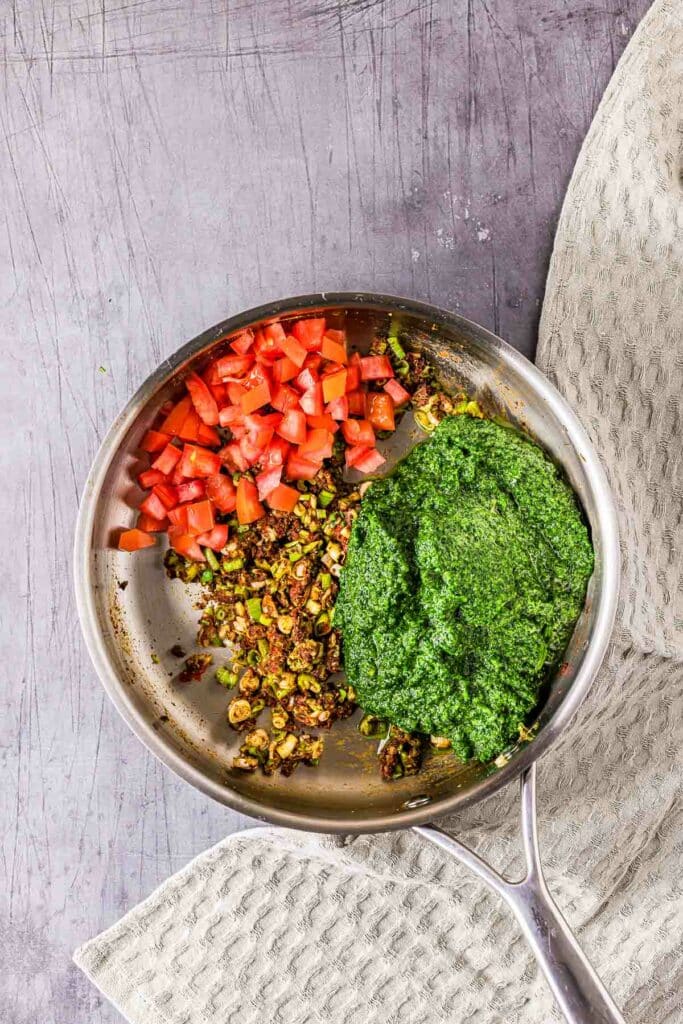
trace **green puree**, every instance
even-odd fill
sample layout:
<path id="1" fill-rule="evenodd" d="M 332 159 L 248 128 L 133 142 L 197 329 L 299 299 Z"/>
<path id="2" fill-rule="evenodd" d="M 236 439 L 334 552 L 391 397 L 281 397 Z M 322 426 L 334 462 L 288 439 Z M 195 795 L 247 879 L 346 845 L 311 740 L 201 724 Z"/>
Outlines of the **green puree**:
<path id="1" fill-rule="evenodd" d="M 463 414 L 445 419 L 426 442 L 417 446 L 390 476 L 372 483 L 352 531 L 334 619 L 342 634 L 345 669 L 362 708 L 405 729 L 449 738 L 458 757 L 486 761 L 500 753 L 518 733 L 519 726 L 537 702 L 539 686 L 563 653 L 582 608 L 594 561 L 589 535 L 572 490 L 539 447 L 512 429 Z"/>

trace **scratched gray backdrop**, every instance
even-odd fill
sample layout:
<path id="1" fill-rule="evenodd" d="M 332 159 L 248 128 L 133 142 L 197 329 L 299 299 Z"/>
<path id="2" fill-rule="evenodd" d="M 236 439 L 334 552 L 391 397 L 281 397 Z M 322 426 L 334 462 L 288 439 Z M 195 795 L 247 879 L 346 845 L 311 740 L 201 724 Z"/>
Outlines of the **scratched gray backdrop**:
<path id="1" fill-rule="evenodd" d="M 198 852 L 250 821 L 213 804 L 158 765 L 124 727 L 106 700 L 80 641 L 70 577 L 70 549 L 79 493 L 96 446 L 114 415 L 157 362 L 191 336 L 232 312 L 276 297 L 322 289 L 375 289 L 419 297 L 463 312 L 532 354 L 545 273 L 561 199 L 582 139 L 611 72 L 648 2 L 644 0 L 215 0 L 0 1 L 2 88 L 0 96 L 0 292 L 3 365 L 0 397 L 4 582 L 1 631 L 3 784 L 0 790 L 0 1021 L 4 1024 L 101 1024 L 121 1020 L 69 962 L 73 947 L 110 923 Z"/>

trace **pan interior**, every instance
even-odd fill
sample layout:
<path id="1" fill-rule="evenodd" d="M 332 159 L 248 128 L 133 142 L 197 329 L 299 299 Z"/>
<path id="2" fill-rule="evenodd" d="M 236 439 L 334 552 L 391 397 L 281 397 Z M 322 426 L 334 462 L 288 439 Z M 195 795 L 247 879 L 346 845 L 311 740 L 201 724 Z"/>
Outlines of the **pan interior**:
<path id="1" fill-rule="evenodd" d="M 164 400 L 177 396 L 188 367 L 198 368 L 226 346 L 226 325 L 219 325 L 181 351 L 168 373 L 158 372 L 141 390 L 111 430 L 91 476 L 84 500 L 86 507 L 81 610 L 91 651 L 107 689 L 139 736 L 161 758 L 215 798 L 248 813 L 292 825 L 329 830 L 376 830 L 401 826 L 411 807 L 426 807 L 425 814 L 435 814 L 472 799 L 491 786 L 493 775 L 516 773 L 548 731 L 581 672 L 605 579 L 595 491 L 586 469 L 586 455 L 570 441 L 565 407 L 547 400 L 530 365 L 493 336 L 465 320 L 405 303 L 345 299 L 345 305 L 327 304 L 273 307 L 256 323 L 268 321 L 268 315 L 324 314 L 335 327 L 346 327 L 352 345 L 363 351 L 376 330 L 385 330 L 393 316 L 410 332 L 416 347 L 426 350 L 449 390 L 464 388 L 490 412 L 511 421 L 538 440 L 565 472 L 579 496 L 591 527 L 597 562 L 586 604 L 566 654 L 566 663 L 547 687 L 534 741 L 511 750 L 506 765 L 459 764 L 452 754 L 431 755 L 420 775 L 387 784 L 378 777 L 374 741 L 360 737 L 356 727 L 360 713 L 325 734 L 325 753 L 317 769 L 300 768 L 288 779 L 241 773 L 230 766 L 241 740 L 225 721 L 228 693 L 213 681 L 211 669 L 201 683 L 180 684 L 176 678 L 182 663 L 170 653 L 175 644 L 193 653 L 198 615 L 193 605 L 200 591 L 165 579 L 162 561 L 164 545 L 130 555 L 111 547 L 119 528 L 134 525 L 134 506 L 142 495 L 133 481 L 142 467 L 135 448 Z M 408 415 L 392 441 L 388 467 L 422 436 Z M 229 659 L 228 650 L 214 652 L 215 666 Z M 245 318 L 227 322 L 234 333 L 245 326 Z"/>

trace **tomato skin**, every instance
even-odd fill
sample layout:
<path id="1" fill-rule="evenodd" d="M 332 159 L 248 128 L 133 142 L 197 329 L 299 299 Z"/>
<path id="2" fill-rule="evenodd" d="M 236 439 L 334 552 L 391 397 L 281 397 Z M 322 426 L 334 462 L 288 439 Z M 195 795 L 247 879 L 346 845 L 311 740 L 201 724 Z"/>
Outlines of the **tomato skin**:
<path id="1" fill-rule="evenodd" d="M 333 434 L 324 429 L 311 429 L 308 434 L 305 442 L 300 445 L 297 454 L 300 457 L 309 461 L 322 463 L 324 458 L 328 458 L 332 455 Z"/>
<path id="2" fill-rule="evenodd" d="M 268 382 L 264 381 L 245 393 L 241 399 L 241 407 L 245 415 L 253 412 L 269 403 L 271 397 L 270 388 Z"/>
<path id="3" fill-rule="evenodd" d="M 215 366 L 216 372 L 221 380 L 228 378 L 234 378 L 241 377 L 248 372 L 254 362 L 254 356 L 251 354 L 240 355 L 237 354 L 233 355 L 227 355 L 217 360 Z"/>
<path id="4" fill-rule="evenodd" d="M 213 529 L 196 537 L 197 543 L 203 547 L 207 547 L 214 551 L 220 551 L 225 547 L 228 537 L 228 524 L 216 524 Z"/>
<path id="5" fill-rule="evenodd" d="M 258 497 L 260 501 L 264 500 L 280 483 L 282 474 L 282 465 L 275 465 L 264 470 L 256 476 L 255 481 L 258 493 Z"/>
<path id="6" fill-rule="evenodd" d="M 301 408 L 306 415 L 322 415 L 324 411 L 322 384 L 318 383 L 316 385 L 303 393 L 299 399 L 299 404 Z"/>
<path id="7" fill-rule="evenodd" d="M 335 421 L 342 421 L 349 418 L 349 404 L 348 397 L 345 395 L 336 399 L 328 404 L 325 409 L 326 414 Z"/>
<path id="8" fill-rule="evenodd" d="M 386 430 L 393 431 L 395 427 L 394 407 L 390 395 L 383 393 L 373 393 L 368 396 L 368 418 L 372 426 L 380 430 Z"/>
<path id="9" fill-rule="evenodd" d="M 213 508 L 212 502 L 206 499 L 187 505 L 187 533 L 197 535 L 213 530 L 215 523 Z"/>
<path id="10" fill-rule="evenodd" d="M 300 493 L 295 489 L 284 484 L 280 484 L 269 494 L 266 500 L 271 509 L 290 513 L 299 501 Z"/>
<path id="11" fill-rule="evenodd" d="M 319 349 L 325 332 L 326 322 L 324 318 L 310 318 L 295 322 L 291 328 L 291 333 L 306 349 L 310 351 Z"/>
<path id="12" fill-rule="evenodd" d="M 355 391 L 359 388 L 361 383 L 360 368 L 358 365 L 352 365 L 347 368 L 347 378 L 346 389 L 347 393 Z"/>
<path id="13" fill-rule="evenodd" d="M 236 491 L 231 479 L 224 474 L 215 474 L 206 478 L 206 495 L 220 512 L 226 514 L 234 511 L 236 504 Z"/>
<path id="14" fill-rule="evenodd" d="M 171 474 L 181 457 L 181 449 L 169 443 L 152 463 L 152 469 L 157 470 L 166 475 Z"/>
<path id="15" fill-rule="evenodd" d="M 323 399 L 326 404 L 344 396 L 346 391 L 347 373 L 347 369 L 340 369 L 333 373 L 324 375 L 322 379 L 322 387 Z"/>
<path id="16" fill-rule="evenodd" d="M 362 445 L 371 447 L 375 445 L 375 436 L 372 426 L 368 420 L 360 419 L 358 420 L 352 419 L 342 422 L 342 433 L 348 445 L 355 446 Z"/>
<path id="17" fill-rule="evenodd" d="M 312 479 L 319 472 L 320 465 L 300 456 L 293 451 L 289 456 L 286 465 L 286 477 L 291 480 L 308 479 Z"/>
<path id="18" fill-rule="evenodd" d="M 281 384 L 293 379 L 299 374 L 299 367 L 289 357 L 285 356 L 277 360 L 273 365 L 273 378 L 276 383 Z"/>
<path id="19" fill-rule="evenodd" d="M 216 402 L 207 385 L 196 373 L 192 372 L 187 377 L 185 382 L 195 409 L 201 420 L 208 426 L 215 426 L 218 422 L 218 408 Z"/>
<path id="20" fill-rule="evenodd" d="M 183 532 L 181 527 L 170 526 L 168 531 L 169 541 L 174 550 L 183 556 L 193 561 L 201 562 L 205 561 L 205 557 L 195 537 Z"/>
<path id="21" fill-rule="evenodd" d="M 176 490 L 179 503 L 183 503 L 197 501 L 204 498 L 206 494 L 206 485 L 202 479 L 192 479 L 177 486 Z"/>
<path id="22" fill-rule="evenodd" d="M 239 335 L 229 343 L 234 352 L 240 355 L 244 355 L 251 347 L 254 341 L 254 335 L 252 331 L 248 329 L 239 334 Z"/>
<path id="23" fill-rule="evenodd" d="M 401 385 L 397 379 L 393 378 L 385 382 L 384 389 L 389 395 L 397 408 L 406 403 L 410 400 L 410 393 Z"/>
<path id="24" fill-rule="evenodd" d="M 192 408 L 191 398 L 188 394 L 174 406 L 163 421 L 160 427 L 160 431 L 171 436 L 177 436 L 182 428 L 185 421 Z"/>
<path id="25" fill-rule="evenodd" d="M 283 352 L 288 359 L 300 369 L 303 365 L 307 354 L 307 350 L 294 336 L 288 336 L 282 341 L 281 346 Z"/>
<path id="26" fill-rule="evenodd" d="M 144 436 L 140 445 L 140 449 L 151 454 L 156 453 L 164 449 L 171 439 L 171 435 L 169 434 L 154 430 L 149 430 Z"/>
<path id="27" fill-rule="evenodd" d="M 140 486 L 144 491 L 152 488 L 157 484 L 162 483 L 167 481 L 167 475 L 157 469 L 151 468 L 140 473 L 137 478 Z"/>
<path id="28" fill-rule="evenodd" d="M 143 513 L 139 513 L 137 524 L 137 529 L 141 530 L 148 533 L 164 532 L 167 528 L 170 521 L 166 518 L 159 520 L 153 518 Z"/>
<path id="29" fill-rule="evenodd" d="M 120 550 L 131 552 L 146 548 L 156 544 L 155 538 L 138 528 L 132 528 L 122 532 L 119 537 L 118 546 Z"/>
<path id="30" fill-rule="evenodd" d="M 321 351 L 322 356 L 326 359 L 336 363 L 346 364 L 348 359 L 345 345 L 331 336 L 333 332 L 328 331 L 324 337 L 322 342 Z M 342 332 L 334 332 L 335 334 Z"/>
<path id="31" fill-rule="evenodd" d="M 306 440 L 306 417 L 304 412 L 299 409 L 292 409 L 285 413 L 280 424 L 276 429 L 276 433 L 289 442 L 293 444 L 299 444 Z"/>
<path id="32" fill-rule="evenodd" d="M 237 494 L 236 507 L 238 522 L 243 525 L 256 521 L 265 515 L 265 511 L 258 498 L 258 493 L 256 485 L 246 477 L 242 476 L 239 480 L 237 486 Z"/>
<path id="33" fill-rule="evenodd" d="M 390 378 L 395 376 L 393 368 L 390 359 L 386 356 L 369 356 L 360 358 L 360 364 L 361 380 L 365 381 L 368 380 Z"/>
<path id="34" fill-rule="evenodd" d="M 289 410 L 298 406 L 299 397 L 296 391 L 291 387 L 282 384 L 276 388 L 274 395 L 271 397 L 271 405 L 280 412 L 285 413 Z"/>

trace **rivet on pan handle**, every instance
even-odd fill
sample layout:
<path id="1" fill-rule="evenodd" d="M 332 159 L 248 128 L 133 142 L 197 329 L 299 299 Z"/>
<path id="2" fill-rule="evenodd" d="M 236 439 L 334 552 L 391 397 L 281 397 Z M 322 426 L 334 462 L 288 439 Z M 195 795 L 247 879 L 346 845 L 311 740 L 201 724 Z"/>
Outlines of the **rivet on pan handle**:
<path id="1" fill-rule="evenodd" d="M 535 763 L 521 775 L 521 823 L 527 870 L 526 877 L 518 882 L 511 882 L 493 869 L 475 853 L 458 840 L 434 826 L 415 826 L 414 831 L 451 854 L 480 877 L 507 902 L 513 911 L 567 1021 L 571 1024 L 624 1024 L 623 1017 L 577 942 L 546 886 L 541 867 L 536 824 Z"/>

